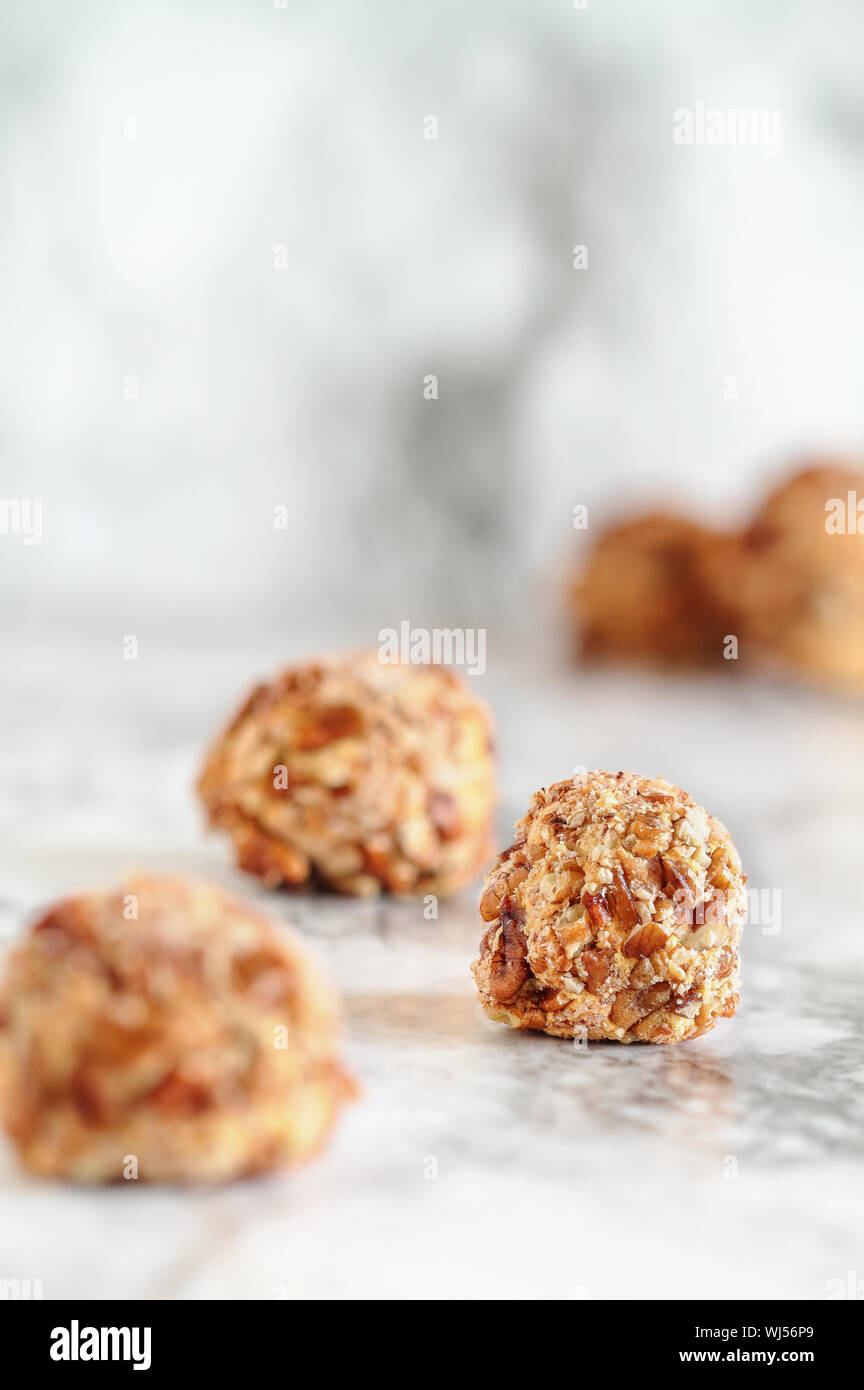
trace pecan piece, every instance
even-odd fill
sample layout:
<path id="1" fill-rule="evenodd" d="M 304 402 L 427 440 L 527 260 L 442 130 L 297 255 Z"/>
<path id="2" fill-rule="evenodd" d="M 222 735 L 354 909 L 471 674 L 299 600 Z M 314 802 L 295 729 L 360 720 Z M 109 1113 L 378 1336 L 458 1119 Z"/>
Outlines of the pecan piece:
<path id="1" fill-rule="evenodd" d="M 502 876 L 491 882 L 484 890 L 480 900 L 479 909 L 482 919 L 488 922 L 497 919 L 506 887 L 506 881 Z"/>
<path id="2" fill-rule="evenodd" d="M 692 911 L 695 900 L 694 888 L 672 860 L 662 859 L 663 881 L 666 896 L 673 902 L 675 919 L 679 923 L 692 923 Z"/>
<path id="3" fill-rule="evenodd" d="M 506 859 L 511 859 L 515 863 L 523 864 L 528 862 L 528 858 L 524 848 L 526 842 L 525 837 L 519 837 L 510 845 L 500 852 L 496 860 L 496 865 L 502 865 Z"/>
<path id="4" fill-rule="evenodd" d="M 364 867 L 388 890 L 395 893 L 406 892 L 410 886 L 413 875 L 408 863 L 386 841 L 385 837 L 376 837 L 360 846 Z"/>
<path id="5" fill-rule="evenodd" d="M 47 912 L 34 926 L 33 931 L 49 933 L 51 940 L 51 949 L 58 951 L 65 950 L 71 945 L 78 946 L 88 944 L 93 941 L 94 936 L 93 927 L 84 903 L 79 900 L 66 900 L 61 902 Z"/>
<path id="6" fill-rule="evenodd" d="M 236 845 L 237 863 L 240 868 L 258 877 L 269 886 L 278 886 L 282 881 L 291 884 L 304 882 L 308 878 L 310 870 L 309 861 L 297 851 L 265 834 L 252 824 L 248 824 L 237 834 Z"/>
<path id="7" fill-rule="evenodd" d="M 444 791 L 431 791 L 428 797 L 427 805 L 429 817 L 443 842 L 458 839 L 462 831 L 457 802 L 451 793 Z"/>
<path id="8" fill-rule="evenodd" d="M 642 864 L 642 877 L 646 885 L 651 888 L 657 890 L 662 886 L 663 876 L 663 862 L 660 856 L 654 856 L 649 859 L 645 859 Z"/>
<path id="9" fill-rule="evenodd" d="M 665 931 L 655 922 L 649 922 L 635 928 L 628 937 L 623 946 L 623 954 L 631 958 L 648 956 L 660 949 L 665 945 L 667 938 Z"/>
<path id="10" fill-rule="evenodd" d="M 680 1013 L 689 1006 L 702 998 L 702 985 L 699 983 L 694 983 L 685 993 L 675 996 L 670 1003 L 668 1007 L 670 1012 L 675 1013 Z"/>
<path id="11" fill-rule="evenodd" d="M 663 982 L 659 982 L 639 990 L 637 996 L 637 1002 L 641 1018 L 666 1004 L 672 992 L 671 986 Z"/>
<path id="12" fill-rule="evenodd" d="M 232 984 L 241 992 L 248 991 L 253 998 L 264 1004 L 281 1003 L 290 1004 L 292 992 L 296 987 L 296 972 L 286 966 L 284 958 L 275 951 L 258 949 L 234 958 L 231 968 Z"/>
<path id="13" fill-rule="evenodd" d="M 149 1092 L 148 1100 L 164 1111 L 179 1117 L 198 1114 L 212 1107 L 214 1103 L 213 1098 L 208 1088 L 201 1082 L 188 1079 L 175 1069 L 163 1077 Z"/>
<path id="14" fill-rule="evenodd" d="M 610 950 L 600 951 L 586 951 L 581 952 L 579 960 L 584 965 L 588 987 L 592 993 L 598 993 L 609 977 L 615 953 Z"/>
<path id="15" fill-rule="evenodd" d="M 654 856 L 650 858 L 641 858 L 622 848 L 619 852 L 622 870 L 630 887 L 635 886 L 647 889 L 655 893 L 661 888 L 663 879 L 662 870 L 662 862 L 659 856 Z"/>
<path id="16" fill-rule="evenodd" d="M 500 1004 L 515 997 L 530 974 L 527 958 L 527 941 L 522 928 L 525 915 L 506 898 L 501 909 L 501 927 L 498 941 L 490 964 L 489 979 L 490 994 Z"/>
<path id="17" fill-rule="evenodd" d="M 638 996 L 636 990 L 624 989 L 617 994 L 610 1010 L 609 1019 L 615 1026 L 626 1030 L 641 1017 L 636 1001 Z"/>
<path id="18" fill-rule="evenodd" d="M 519 865 L 507 874 L 501 874 L 488 885 L 481 897 L 479 909 L 481 917 L 486 921 L 493 921 L 498 915 L 505 898 L 512 894 L 528 875 L 529 869 L 527 865 Z"/>
<path id="19" fill-rule="evenodd" d="M 725 846 L 718 846 L 711 855 L 711 876 L 715 885 L 723 892 L 732 886 L 732 879 L 729 873 L 728 852 Z"/>
<path id="20" fill-rule="evenodd" d="M 70 1098 L 75 1109 L 85 1125 L 96 1127 L 108 1126 L 111 1118 L 111 1106 L 104 1087 L 100 1083 L 100 1074 L 82 1062 L 69 1079 L 68 1083 Z"/>
<path id="21" fill-rule="evenodd" d="M 536 997 L 538 1006 L 548 1012 L 554 1012 L 565 1007 L 568 1001 L 556 988 L 549 986 L 539 991 Z"/>
<path id="22" fill-rule="evenodd" d="M 635 1023 L 666 1003 L 671 993 L 671 986 L 662 982 L 639 990 L 627 989 L 619 992 L 610 1011 L 610 1020 L 618 1026 L 628 1029 Z"/>
<path id="23" fill-rule="evenodd" d="M 620 866 L 616 866 L 613 875 L 613 882 L 608 891 L 608 897 L 611 901 L 614 915 L 619 925 L 628 931 L 640 921 L 629 886 Z"/>
<path id="24" fill-rule="evenodd" d="M 334 705 L 313 712 L 306 718 L 297 731 L 295 738 L 295 746 L 301 751 L 315 751 L 339 739 L 359 736 L 363 731 L 363 720 L 361 714 L 351 705 Z"/>
<path id="25" fill-rule="evenodd" d="M 612 919 L 607 903 L 605 889 L 595 892 L 582 891 L 581 900 L 592 923 L 598 929 L 609 924 Z"/>
<path id="26" fill-rule="evenodd" d="M 660 816 L 654 811 L 647 811 L 634 817 L 630 825 L 630 830 L 640 837 L 649 836 L 655 832 L 659 827 L 660 823 Z"/>

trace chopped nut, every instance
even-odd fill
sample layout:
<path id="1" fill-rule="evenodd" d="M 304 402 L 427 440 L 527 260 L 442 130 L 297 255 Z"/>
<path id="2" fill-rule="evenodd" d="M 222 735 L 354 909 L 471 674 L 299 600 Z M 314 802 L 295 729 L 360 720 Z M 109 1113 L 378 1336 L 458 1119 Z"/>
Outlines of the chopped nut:
<path id="1" fill-rule="evenodd" d="M 501 875 L 488 886 L 481 897 L 480 906 L 480 912 L 485 921 L 492 920 L 498 916 L 503 899 L 507 896 L 513 894 L 518 886 L 527 878 L 529 871 L 528 866 L 518 866 L 509 873 Z"/>
<path id="2" fill-rule="evenodd" d="M 683 923 L 692 921 L 692 911 L 695 901 L 693 886 L 681 871 L 677 864 L 669 859 L 663 859 L 663 880 L 667 895 L 672 900 L 675 911 L 675 920 Z"/>
<path id="3" fill-rule="evenodd" d="M 667 940 L 667 933 L 654 921 L 638 925 L 630 934 L 624 944 L 623 949 L 624 955 L 630 957 L 642 957 L 649 956 L 663 947 Z"/>
<path id="4" fill-rule="evenodd" d="M 360 736 L 363 732 L 363 719 L 357 709 L 347 705 L 327 707 L 311 712 L 298 726 L 294 741 L 297 748 L 304 751 L 316 750 L 339 739 Z"/>
<path id="5" fill-rule="evenodd" d="M 506 880 L 499 879 L 492 882 L 484 891 L 480 900 L 479 910 L 482 918 L 486 921 L 492 921 L 497 918 L 500 910 L 501 902 L 506 891 Z"/>
<path id="6" fill-rule="evenodd" d="M 716 973 L 717 978 L 722 980 L 728 977 L 732 971 L 735 964 L 735 958 L 731 950 L 727 948 L 723 948 L 720 953 Z"/>
<path id="7" fill-rule="evenodd" d="M 639 922 L 639 915 L 637 911 L 626 880 L 619 865 L 613 873 L 613 881 L 608 895 L 612 902 L 614 916 L 619 926 L 628 930 Z"/>
<path id="8" fill-rule="evenodd" d="M 462 828 L 457 801 L 451 793 L 442 791 L 431 791 L 427 799 L 427 804 L 429 817 L 443 841 L 457 840 L 462 832 Z"/>
<path id="9" fill-rule="evenodd" d="M 490 992 L 497 1003 L 506 1002 L 519 992 L 530 973 L 527 961 L 527 942 L 521 923 L 509 902 L 505 900 L 501 913 L 501 927 L 490 970 Z"/>
<path id="10" fill-rule="evenodd" d="M 610 950 L 597 951 L 585 950 L 580 955 L 579 960 L 585 971 L 587 984 L 592 993 L 598 993 L 609 978 L 614 960 L 614 952 Z"/>
<path id="11" fill-rule="evenodd" d="M 608 925 L 612 919 L 606 901 L 606 896 L 604 892 L 589 892 L 585 890 L 582 894 L 581 900 L 593 925 L 598 928 Z"/>

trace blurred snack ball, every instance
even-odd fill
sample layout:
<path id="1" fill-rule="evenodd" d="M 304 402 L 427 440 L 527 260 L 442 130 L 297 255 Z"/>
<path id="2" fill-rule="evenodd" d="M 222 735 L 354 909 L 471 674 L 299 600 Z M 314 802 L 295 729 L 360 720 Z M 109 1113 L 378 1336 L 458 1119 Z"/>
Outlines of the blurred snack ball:
<path id="1" fill-rule="evenodd" d="M 198 784 L 211 824 L 229 831 L 239 866 L 271 886 L 313 884 L 356 896 L 388 892 L 423 894 L 453 891 L 480 872 L 490 852 L 495 790 L 492 726 L 487 708 L 452 671 L 437 665 L 387 664 L 372 651 L 334 657 L 291 668 L 254 690 L 211 749 Z"/>
<path id="2" fill-rule="evenodd" d="M 354 1086 L 338 1060 L 338 1009 L 335 993 L 299 940 L 209 885 L 171 878 L 132 879 L 121 891 L 91 893 L 61 901 L 45 913 L 9 958 L 0 990 L 0 1110 L 7 1130 L 24 1164 L 37 1174 L 93 1183 L 132 1179 L 159 1182 L 221 1181 L 290 1166 L 311 1156 L 323 1143 Z"/>
<path id="3" fill-rule="evenodd" d="M 537 791 L 527 814 L 516 824 L 516 837 L 489 873 L 479 909 L 486 925 L 473 971 L 485 1013 L 514 1028 L 538 1030 L 561 1037 L 671 1043 L 698 1036 L 734 1013 L 738 1002 L 739 941 L 746 910 L 745 880 L 739 857 L 726 829 L 683 791 L 660 778 L 650 779 L 628 772 L 595 772 Z"/>
<path id="4" fill-rule="evenodd" d="M 714 593 L 733 605 L 746 641 L 788 669 L 826 684 L 864 690 L 864 470 L 849 465 L 826 463 L 806 467 L 792 474 L 768 494 L 748 528 L 736 539 L 726 564 L 706 564 L 703 572 Z"/>
<path id="5" fill-rule="evenodd" d="M 703 558 L 706 553 L 722 553 L 726 538 L 692 521 L 672 514 L 659 512 L 633 518 L 605 530 L 598 536 L 572 589 L 572 599 L 579 629 L 582 654 L 588 659 L 616 659 L 678 664 L 723 662 L 724 640 L 734 632 L 722 590 L 706 585 L 702 577 Z"/>

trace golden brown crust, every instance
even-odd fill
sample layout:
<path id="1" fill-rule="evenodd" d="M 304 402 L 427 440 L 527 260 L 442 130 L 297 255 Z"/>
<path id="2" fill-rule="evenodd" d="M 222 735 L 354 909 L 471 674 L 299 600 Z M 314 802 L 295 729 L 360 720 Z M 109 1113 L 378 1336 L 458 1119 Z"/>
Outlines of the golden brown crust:
<path id="1" fill-rule="evenodd" d="M 701 556 L 723 543 L 721 535 L 684 518 L 663 512 L 637 517 L 608 529 L 600 535 L 572 592 L 582 651 L 587 658 L 636 660 L 645 662 L 718 663 L 723 660 L 723 639 L 730 631 L 728 610 L 715 591 L 707 589 L 700 577 Z"/>
<path id="2" fill-rule="evenodd" d="M 807 466 L 788 477 L 770 492 L 748 528 L 737 539 L 722 568 L 706 565 L 702 572 L 705 583 L 737 612 L 737 628 L 746 642 L 774 657 L 777 662 L 805 676 L 849 689 L 864 689 L 864 535 L 858 533 L 855 520 L 841 532 L 832 527 L 828 506 L 835 498 L 845 510 L 848 494 L 864 499 L 864 471 L 852 465 L 827 463 Z"/>
<path id="3" fill-rule="evenodd" d="M 711 1029 L 718 1017 L 731 1016 L 737 1004 L 738 946 L 746 909 L 745 880 L 736 850 L 725 828 L 680 789 L 659 778 L 650 780 L 631 773 L 596 772 L 536 792 L 528 813 L 515 826 L 515 839 L 488 874 L 479 910 L 486 925 L 473 971 L 486 1014 L 515 1028 L 539 1029 L 558 1036 L 664 1043 L 694 1037 Z"/>
<path id="4" fill-rule="evenodd" d="M 440 666 L 384 665 L 373 652 L 327 659 L 288 670 L 253 692 L 210 751 L 198 784 L 211 824 L 225 828 L 233 838 L 238 865 L 270 886 L 312 884 L 351 894 L 450 892 L 478 874 L 488 857 L 494 804 L 494 766 L 489 711 L 452 672 Z"/>
<path id="5" fill-rule="evenodd" d="M 281 931 L 212 885 L 171 878 L 139 878 L 115 893 L 94 893 L 62 901 L 46 912 L 10 957 L 0 991 L 0 1111 L 24 1164 L 38 1174 L 90 1181 L 120 1181 L 134 1157 L 140 1181 L 216 1181 L 288 1166 L 310 1157 L 321 1145 L 354 1086 L 338 1061 L 338 1007 L 334 993 L 297 937 Z"/>

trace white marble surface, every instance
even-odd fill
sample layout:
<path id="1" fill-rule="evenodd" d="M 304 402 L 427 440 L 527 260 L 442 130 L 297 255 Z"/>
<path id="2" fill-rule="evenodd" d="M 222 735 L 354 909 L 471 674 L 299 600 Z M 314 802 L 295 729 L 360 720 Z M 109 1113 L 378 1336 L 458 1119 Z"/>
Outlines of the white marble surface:
<path id="1" fill-rule="evenodd" d="M 0 1159 L 0 1276 L 41 1278 L 45 1297 L 245 1298 L 346 1297 L 825 1297 L 827 1282 L 864 1269 L 862 1238 L 861 858 L 864 709 L 733 673 L 724 681 L 581 675 L 537 667 L 530 674 L 495 654 L 478 686 L 497 709 L 502 759 L 502 835 L 535 786 L 582 764 L 660 772 L 681 783 L 730 824 L 755 888 L 781 893 L 781 930 L 748 927 L 741 1012 L 712 1035 L 677 1048 L 591 1046 L 585 1051 L 543 1036 L 514 1034 L 483 1019 L 467 971 L 479 934 L 474 891 L 442 905 L 438 922 L 425 922 L 419 905 L 266 896 L 232 870 L 221 842 L 204 836 L 189 788 L 204 740 L 251 678 L 274 667 L 284 653 L 145 649 L 138 663 L 123 662 L 113 635 L 100 646 L 12 643 L 0 708 L 8 743 L 0 793 L 3 938 L 9 940 L 36 905 L 71 887 L 112 881 L 133 866 L 212 874 L 299 925 L 325 958 L 345 994 L 348 1056 L 364 1090 L 321 1161 L 296 1175 L 199 1193 L 125 1187 L 79 1191 L 26 1178 L 5 1148 Z"/>

